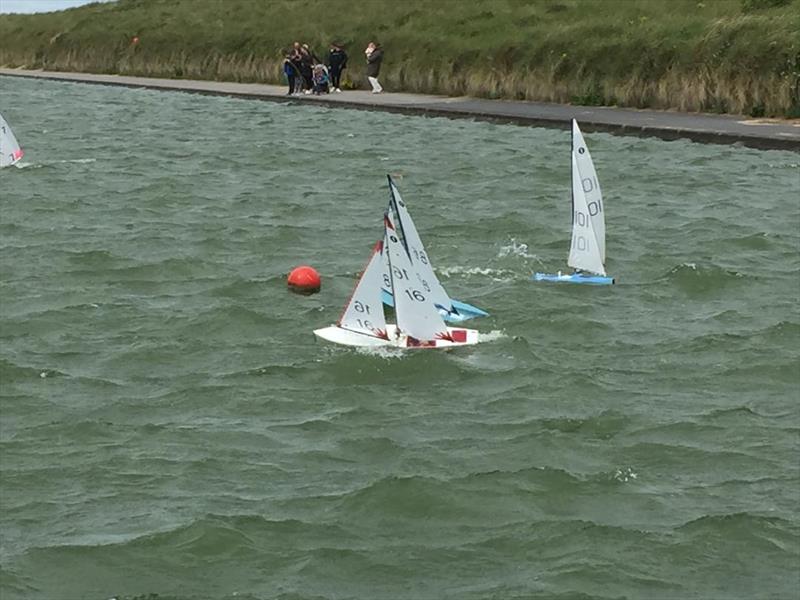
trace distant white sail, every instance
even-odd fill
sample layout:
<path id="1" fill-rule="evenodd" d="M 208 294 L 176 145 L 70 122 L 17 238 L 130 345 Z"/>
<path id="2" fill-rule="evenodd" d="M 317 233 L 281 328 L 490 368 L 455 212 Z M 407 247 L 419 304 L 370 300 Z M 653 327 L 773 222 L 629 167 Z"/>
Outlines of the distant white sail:
<path id="1" fill-rule="evenodd" d="M 391 209 L 396 213 L 398 227 L 407 247 L 410 258 L 414 261 L 420 283 L 423 287 L 427 297 L 438 307 L 449 312 L 453 311 L 452 301 L 434 273 L 430 260 L 412 219 L 396 185 L 390 177 L 388 177 L 392 198 L 390 202 Z"/>
<path id="2" fill-rule="evenodd" d="M 24 153 L 16 139 L 10 127 L 2 115 L 0 113 L 0 168 L 10 166 L 16 163 L 23 157 Z"/>
<path id="3" fill-rule="evenodd" d="M 416 267 L 419 263 L 413 262 L 399 236 L 390 212 L 387 212 L 385 219 L 388 257 L 398 330 L 418 342 L 427 342 L 444 339 L 450 339 L 450 335 L 441 316 L 423 287 Z"/>
<path id="4" fill-rule="evenodd" d="M 359 281 L 338 323 L 341 328 L 380 338 L 387 339 L 387 330 L 381 294 L 381 281 L 383 274 L 382 257 L 383 241 L 378 241 L 374 247 L 370 260 Z"/>
<path id="5" fill-rule="evenodd" d="M 573 206 L 573 225 L 571 246 L 568 261 L 568 266 L 600 275 L 606 275 L 597 236 L 592 219 L 578 168 L 576 154 L 572 152 L 572 184 Z"/>
<path id="6" fill-rule="evenodd" d="M 599 248 L 600 260 L 604 264 L 606 259 L 605 246 L 605 233 L 604 210 L 602 194 L 594 165 L 582 134 L 575 119 L 572 119 L 572 151 L 576 161 L 581 187 L 585 196 L 589 215 Z"/>

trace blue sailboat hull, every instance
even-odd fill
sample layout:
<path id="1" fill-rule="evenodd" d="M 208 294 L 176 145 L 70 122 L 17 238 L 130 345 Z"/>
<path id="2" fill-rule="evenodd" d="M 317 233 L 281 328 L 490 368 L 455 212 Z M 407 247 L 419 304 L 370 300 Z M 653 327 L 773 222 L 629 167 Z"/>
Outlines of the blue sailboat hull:
<path id="1" fill-rule="evenodd" d="M 451 299 L 452 305 L 456 312 L 450 312 L 443 309 L 438 309 L 445 321 L 452 322 L 461 322 L 478 317 L 488 316 L 488 313 L 470 304 Z M 393 297 L 391 293 L 383 289 L 381 291 L 383 303 L 389 306 L 394 306 Z"/>
<path id="2" fill-rule="evenodd" d="M 611 277 L 581 273 L 565 273 L 549 274 L 536 272 L 532 277 L 534 281 L 539 281 L 565 283 L 585 284 L 594 285 L 611 285 L 615 283 L 615 279 Z"/>

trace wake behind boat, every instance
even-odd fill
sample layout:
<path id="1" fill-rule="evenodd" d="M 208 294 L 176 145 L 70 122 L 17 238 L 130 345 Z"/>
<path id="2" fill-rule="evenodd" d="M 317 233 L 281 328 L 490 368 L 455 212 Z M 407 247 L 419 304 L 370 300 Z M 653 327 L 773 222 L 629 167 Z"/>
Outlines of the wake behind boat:
<path id="1" fill-rule="evenodd" d="M 387 176 L 390 192 L 389 211 L 393 213 L 397 225 L 401 240 L 409 255 L 413 257 L 416 262 L 419 273 L 426 291 L 444 319 L 450 322 L 460 322 L 477 317 L 488 316 L 488 313 L 479 308 L 467 303 L 451 299 L 437 278 L 414 223 L 396 185 L 389 174 Z M 384 279 L 384 284 L 382 288 L 382 301 L 389 306 L 394 306 L 394 298 L 390 288 L 388 274 Z M 389 265 L 385 260 L 384 264 Z"/>
<path id="2" fill-rule="evenodd" d="M 13 165 L 19 161 L 24 156 L 24 152 L 20 146 L 10 127 L 4 117 L 0 113 L 0 168 Z"/>
<path id="3" fill-rule="evenodd" d="M 533 280 L 540 281 L 608 285 L 616 282 L 605 273 L 605 233 L 604 210 L 602 194 L 592 160 L 576 120 L 572 119 L 572 140 L 571 163 L 572 185 L 572 238 L 567 264 L 575 269 L 575 273 L 534 273 Z"/>
<path id="4" fill-rule="evenodd" d="M 421 279 L 417 269 L 420 263 L 413 259 L 400 239 L 391 215 L 387 213 L 384 218 L 385 238 L 374 246 L 370 259 L 339 321 L 334 325 L 313 331 L 317 337 L 336 343 L 351 346 L 413 348 L 445 348 L 475 344 L 480 340 L 477 330 L 447 327 L 429 295 L 420 284 Z M 381 294 L 381 287 L 385 275 L 383 265 L 384 255 L 389 263 L 388 282 L 394 296 L 397 300 L 395 308 L 397 325 L 386 323 Z"/>

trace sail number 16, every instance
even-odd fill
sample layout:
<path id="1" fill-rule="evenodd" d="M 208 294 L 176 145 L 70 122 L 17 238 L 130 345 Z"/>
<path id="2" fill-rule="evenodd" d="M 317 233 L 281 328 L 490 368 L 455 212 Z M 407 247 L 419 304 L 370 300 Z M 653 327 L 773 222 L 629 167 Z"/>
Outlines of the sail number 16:
<path id="1" fill-rule="evenodd" d="M 412 300 L 419 302 L 423 302 L 426 300 L 424 295 L 420 292 L 418 290 L 414 290 L 406 289 L 405 294 Z"/>

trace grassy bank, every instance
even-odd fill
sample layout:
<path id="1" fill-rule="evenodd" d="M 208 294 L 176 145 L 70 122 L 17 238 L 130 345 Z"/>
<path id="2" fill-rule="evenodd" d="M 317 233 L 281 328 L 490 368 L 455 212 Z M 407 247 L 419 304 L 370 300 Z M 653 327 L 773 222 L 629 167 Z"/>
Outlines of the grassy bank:
<path id="1" fill-rule="evenodd" d="M 95 4 L 58 13 L 0 16 L 0 65 L 58 70 L 241 81 L 282 82 L 281 51 L 295 40 L 307 42 L 322 56 L 333 39 L 345 43 L 351 55 L 350 82 L 363 86 L 363 48 L 370 39 L 378 39 L 387 50 L 381 79 L 387 89 L 455 95 L 734 113 L 761 116 L 800 116 L 800 0 L 485 0 L 476 3 L 465 0 L 217 0 L 120 0 L 110 4 Z"/>

